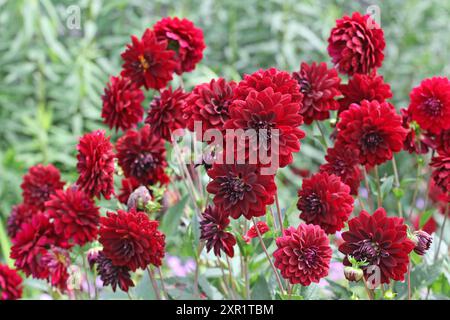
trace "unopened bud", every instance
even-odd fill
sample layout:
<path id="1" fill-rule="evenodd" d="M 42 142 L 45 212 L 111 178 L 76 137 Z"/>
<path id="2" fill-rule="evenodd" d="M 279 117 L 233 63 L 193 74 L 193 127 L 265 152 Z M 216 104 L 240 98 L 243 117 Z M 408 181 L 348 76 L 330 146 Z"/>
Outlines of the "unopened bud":
<path id="1" fill-rule="evenodd" d="M 348 266 L 344 268 L 344 274 L 347 280 L 349 281 L 353 281 L 357 282 L 361 280 L 364 274 L 362 269 L 357 268 L 350 266 Z"/>
<path id="2" fill-rule="evenodd" d="M 418 230 L 413 233 L 412 241 L 414 242 L 416 246 L 415 246 L 414 250 L 417 254 L 422 255 L 424 255 L 426 251 L 430 248 L 432 241 L 432 237 L 426 232 L 422 230 Z"/>
<path id="3" fill-rule="evenodd" d="M 145 210 L 145 208 L 148 202 L 152 200 L 152 197 L 148 189 L 144 186 L 139 187 L 133 191 L 133 193 L 129 196 L 127 204 L 128 210 L 134 209 L 139 210 Z"/>

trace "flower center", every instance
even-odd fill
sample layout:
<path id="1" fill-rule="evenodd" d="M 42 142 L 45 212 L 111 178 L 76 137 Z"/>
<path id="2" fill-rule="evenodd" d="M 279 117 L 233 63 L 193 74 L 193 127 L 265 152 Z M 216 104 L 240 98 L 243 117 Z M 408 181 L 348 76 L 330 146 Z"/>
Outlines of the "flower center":
<path id="1" fill-rule="evenodd" d="M 225 197 L 229 199 L 229 201 L 231 201 L 233 205 L 237 203 L 239 201 L 243 200 L 245 193 L 251 190 L 252 189 L 251 185 L 247 185 L 241 178 L 237 177 L 229 177 L 226 181 L 222 183 L 222 187 L 225 192 Z"/>
<path id="2" fill-rule="evenodd" d="M 140 64 L 144 70 L 146 70 L 150 68 L 150 65 L 148 61 L 147 57 L 142 54 L 138 56 L 138 57 Z"/>
<path id="3" fill-rule="evenodd" d="M 248 127 L 249 129 L 253 129 L 257 132 L 258 136 L 260 139 L 264 139 L 268 142 L 271 138 L 271 130 L 274 126 L 273 122 L 275 119 L 275 113 L 273 112 L 269 112 L 268 114 L 262 115 L 257 115 L 255 114 L 251 116 L 251 118 L 248 123 Z"/>
<path id="4" fill-rule="evenodd" d="M 323 208 L 321 200 L 319 196 L 319 195 L 314 192 L 304 198 L 304 204 L 303 208 L 306 213 L 313 215 L 317 215 L 322 213 L 323 212 Z"/>
<path id="5" fill-rule="evenodd" d="M 309 268 L 313 267 L 316 263 L 317 253 L 317 248 L 315 247 L 310 247 L 302 250 L 296 249 L 293 250 L 297 257 L 299 263 L 306 265 Z"/>
<path id="6" fill-rule="evenodd" d="M 346 163 L 342 160 L 338 159 L 332 163 L 334 164 L 333 165 L 334 173 L 338 175 L 339 176 L 344 175 L 346 171 Z"/>
<path id="7" fill-rule="evenodd" d="M 132 163 L 130 167 L 132 172 L 133 176 L 140 178 L 144 177 L 147 172 L 152 169 L 156 166 L 156 160 L 151 153 L 142 153 L 144 154 L 139 154 L 139 155 Z"/>
<path id="8" fill-rule="evenodd" d="M 367 150 L 371 152 L 375 152 L 378 147 L 383 141 L 383 139 L 381 135 L 377 132 L 372 132 L 365 134 L 362 138 L 362 147 Z"/>
<path id="9" fill-rule="evenodd" d="M 360 240 L 357 244 L 358 248 L 352 254 L 355 259 L 359 261 L 365 260 L 371 264 L 376 264 L 377 266 L 380 262 L 380 259 L 389 256 L 389 253 L 381 248 L 378 243 L 374 242 L 370 239 Z"/>
<path id="10" fill-rule="evenodd" d="M 442 103 L 437 99 L 433 97 L 430 98 L 429 98 L 423 103 L 422 107 L 425 113 L 426 113 L 429 115 L 434 117 L 442 115 Z"/>
<path id="11" fill-rule="evenodd" d="M 312 88 L 311 84 L 307 79 L 303 78 L 300 78 L 296 81 L 298 82 L 300 86 L 300 90 L 303 94 L 307 94 L 311 92 Z"/>
<path id="12" fill-rule="evenodd" d="M 134 255 L 134 246 L 133 242 L 126 238 L 122 241 L 120 248 L 119 246 L 117 254 L 123 257 L 130 257 Z"/>

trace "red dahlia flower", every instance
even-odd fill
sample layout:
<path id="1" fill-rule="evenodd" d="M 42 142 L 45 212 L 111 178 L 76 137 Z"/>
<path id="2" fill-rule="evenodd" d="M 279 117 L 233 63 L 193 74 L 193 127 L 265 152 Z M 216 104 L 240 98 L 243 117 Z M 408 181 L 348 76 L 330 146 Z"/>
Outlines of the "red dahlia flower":
<path id="1" fill-rule="evenodd" d="M 48 249 L 53 245 L 67 247 L 66 243 L 57 237 L 54 231 L 54 227 L 47 216 L 43 214 L 39 214 L 34 216 L 29 222 L 25 222 L 21 227 L 15 238 L 12 240 L 13 244 L 10 255 L 12 259 L 16 260 L 15 265 L 18 269 L 23 271 L 28 276 L 32 275 L 34 278 L 45 279 L 48 277 L 49 273 L 47 266 L 43 263 L 42 258 L 47 252 Z"/>
<path id="2" fill-rule="evenodd" d="M 375 72 L 371 72 L 370 74 L 354 74 L 349 80 L 347 84 L 340 85 L 340 90 L 344 98 L 338 100 L 340 105 L 339 112 L 342 112 L 348 109 L 352 103 L 360 104 L 361 101 L 366 100 L 370 101 L 375 100 L 381 103 L 393 96 L 389 84 L 384 82 L 383 76 L 379 75 Z"/>
<path id="3" fill-rule="evenodd" d="M 446 193 L 450 193 L 450 152 L 443 152 L 432 158 L 430 165 L 433 169 L 432 173 L 432 177 L 436 185 L 440 187 L 442 191 Z"/>
<path id="4" fill-rule="evenodd" d="M 186 120 L 184 119 L 183 112 L 186 103 L 185 99 L 189 96 L 180 87 L 174 91 L 170 88 L 162 90 L 159 97 L 155 97 L 150 105 L 150 109 L 147 117 L 145 123 L 149 124 L 151 129 L 152 133 L 170 142 L 172 141 L 172 133 L 176 130 L 185 128 L 186 124 Z"/>
<path id="5" fill-rule="evenodd" d="M 402 109 L 400 110 L 402 117 L 402 123 L 403 127 L 407 130 L 407 135 L 405 139 L 403 148 L 410 153 L 424 154 L 428 153 L 430 148 L 435 148 L 436 143 L 434 135 L 423 131 L 417 124 L 417 123 L 411 120 L 411 117 L 407 109 Z"/>
<path id="6" fill-rule="evenodd" d="M 305 138 L 305 133 L 297 127 L 303 123 L 302 117 L 299 113 L 299 104 L 292 101 L 291 95 L 287 94 L 275 93 L 272 88 L 268 88 L 260 92 L 252 91 L 245 100 L 235 100 L 230 107 L 230 118 L 225 124 L 225 129 L 233 129 L 254 130 L 254 133 L 250 132 L 251 137 L 247 136 L 246 140 L 238 138 L 237 145 L 237 151 L 239 155 L 245 153 L 247 158 L 252 153 L 260 155 L 259 148 L 267 148 L 265 154 L 278 157 L 280 167 L 284 167 L 293 161 L 292 153 L 300 151 L 300 139 Z M 271 147 L 272 129 L 277 129 L 278 144 L 274 151 Z M 257 141 L 257 146 L 250 144 L 251 150 L 247 150 L 249 142 L 254 137 Z M 259 131 L 262 129 L 266 131 Z"/>
<path id="7" fill-rule="evenodd" d="M 117 197 L 118 199 L 121 203 L 126 205 L 128 201 L 128 199 L 132 192 L 140 186 L 141 186 L 140 182 L 135 178 L 131 177 L 129 178 L 123 178 L 121 182 L 121 187 L 119 195 Z"/>
<path id="8" fill-rule="evenodd" d="M 313 282 L 319 282 L 321 278 L 327 276 L 332 255 L 332 252 L 327 235 L 319 226 L 314 225 L 300 224 L 297 229 L 290 227 L 284 231 L 283 236 L 276 239 L 277 250 L 273 253 L 275 267 L 279 269 L 283 278 L 287 279 L 292 284 L 300 284 L 303 286 L 308 286 Z"/>
<path id="9" fill-rule="evenodd" d="M 60 173 L 58 169 L 51 164 L 46 166 L 39 164 L 30 168 L 27 174 L 24 175 L 22 184 L 21 185 L 24 203 L 36 207 L 40 209 L 44 209 L 44 204 L 55 191 L 59 189 L 62 189 L 65 183 L 60 179 Z"/>
<path id="10" fill-rule="evenodd" d="M 20 229 L 20 226 L 25 222 L 29 222 L 33 216 L 38 214 L 42 212 L 37 208 L 37 207 L 23 203 L 18 205 L 13 206 L 13 207 L 7 221 L 7 230 L 9 238 L 14 238 L 17 233 Z"/>
<path id="11" fill-rule="evenodd" d="M 447 203 L 450 203 L 450 194 L 444 191 L 435 183 L 434 179 L 430 179 L 429 181 L 428 192 L 429 199 L 438 207 L 440 212 L 444 214 L 445 214 L 445 211 Z"/>
<path id="12" fill-rule="evenodd" d="M 303 180 L 302 188 L 298 193 L 299 198 L 297 206 L 301 213 L 300 218 L 304 220 L 307 224 L 312 224 L 319 225 L 327 234 L 333 234 L 343 228 L 345 223 L 348 219 L 353 209 L 353 198 L 350 194 L 350 187 L 343 183 L 339 177 L 335 175 L 330 175 L 325 172 L 314 174 L 311 178 Z"/>
<path id="13" fill-rule="evenodd" d="M 236 219 L 243 215 L 248 219 L 266 214 L 266 205 L 273 204 L 276 187 L 273 176 L 269 175 L 261 175 L 260 170 L 256 165 L 244 164 L 234 164 L 234 165 L 214 163 L 212 168 L 207 173 L 212 180 L 207 186 L 207 191 L 214 195 L 213 202 L 217 206 L 218 210 L 230 215 L 232 218 Z"/>
<path id="14" fill-rule="evenodd" d="M 201 61 L 203 57 L 203 51 L 206 47 L 204 41 L 203 33 L 201 29 L 196 27 L 189 19 L 183 19 L 166 17 L 157 22 L 153 27 L 156 36 L 159 41 L 168 41 L 168 49 L 176 52 L 175 58 L 177 65 L 175 70 L 177 74 L 181 75 L 184 72 L 188 72 L 194 70 L 197 63 Z"/>
<path id="15" fill-rule="evenodd" d="M 360 105 L 352 104 L 349 109 L 340 114 L 340 120 L 337 125 L 338 131 L 337 139 L 342 142 L 344 146 L 353 147 L 359 150 L 359 158 L 360 164 L 365 165 L 367 164 L 372 166 L 380 164 L 388 160 L 392 159 L 393 153 L 401 150 L 403 146 L 403 142 L 406 136 L 406 131 L 402 126 L 402 117 L 396 113 L 394 107 L 390 104 L 386 102 L 380 103 L 377 101 L 370 101 L 363 100 Z"/>
<path id="16" fill-rule="evenodd" d="M 251 227 L 243 237 L 243 239 L 246 243 L 250 243 L 251 239 L 258 237 L 258 231 L 261 236 L 270 230 L 266 222 L 262 221 L 258 221 L 256 224 Z"/>
<path id="17" fill-rule="evenodd" d="M 133 130 L 126 131 L 128 132 L 118 140 L 116 145 L 118 162 L 127 178 L 134 178 L 144 185 L 160 183 L 164 184 L 169 181 L 164 171 L 167 165 L 165 157 L 166 151 L 163 139 L 153 134 L 148 124 L 137 131 Z"/>
<path id="18" fill-rule="evenodd" d="M 16 270 L 10 268 L 6 265 L 0 263 L 0 300 L 16 300 L 21 298 L 22 294 L 22 280 Z"/>
<path id="19" fill-rule="evenodd" d="M 164 234 L 157 230 L 158 222 L 150 220 L 144 212 L 136 211 L 133 209 L 128 212 L 119 209 L 117 213 L 108 212 L 106 217 L 101 218 L 100 236 L 99 240 L 103 247 L 103 251 L 106 257 L 110 259 L 115 266 L 125 266 L 134 271 L 139 268 L 144 269 L 150 264 L 160 266 L 165 253 L 165 238 Z"/>
<path id="20" fill-rule="evenodd" d="M 67 270 L 71 263 L 69 252 L 65 249 L 60 248 L 52 246 L 50 250 L 47 251 L 45 255 L 43 255 L 42 260 L 43 265 L 45 265 L 49 272 L 48 279 L 51 285 L 58 288 L 63 291 L 67 289 L 67 283 L 69 278 L 69 274 Z"/>
<path id="21" fill-rule="evenodd" d="M 135 36 L 131 37 L 132 43 L 127 45 L 127 49 L 121 55 L 124 62 L 121 74 L 124 77 L 128 77 L 136 86 L 140 87 L 144 85 L 146 89 L 152 88 L 157 90 L 165 87 L 172 78 L 172 74 L 177 66 L 175 59 L 175 52 L 167 48 L 168 41 L 158 41 L 153 31 L 147 28 L 140 40 Z"/>
<path id="22" fill-rule="evenodd" d="M 214 79 L 209 83 L 204 83 L 199 85 L 194 88 L 187 101 L 186 109 L 184 111 L 189 122 L 187 123 L 189 130 L 194 131 L 194 121 L 202 121 L 202 134 L 209 129 L 216 129 L 222 131 L 224 124 L 229 118 L 229 107 L 233 101 L 234 91 L 237 85 L 233 80 L 228 82 L 224 79 L 220 78 L 218 79 Z"/>
<path id="23" fill-rule="evenodd" d="M 105 256 L 103 252 L 99 252 L 95 260 L 96 265 L 97 263 L 97 271 L 103 283 L 103 286 L 111 285 L 113 291 L 116 291 L 117 286 L 125 292 L 128 292 L 129 287 L 134 287 L 134 283 L 131 279 L 130 270 L 127 266 L 115 266 L 110 259 Z"/>
<path id="24" fill-rule="evenodd" d="M 385 43 L 383 30 L 376 23 L 368 14 L 363 15 L 355 11 L 351 17 L 345 16 L 341 19 L 336 20 L 336 25 L 331 31 L 328 41 L 328 52 L 333 62 L 340 73 L 350 75 L 357 73 L 368 74 L 374 69 L 381 67 L 384 56 L 383 51 L 385 47 Z"/>
<path id="25" fill-rule="evenodd" d="M 94 201 L 86 194 L 75 186 L 71 186 L 65 190 L 58 190 L 55 195 L 51 196 L 50 200 L 46 202 L 46 211 L 54 224 L 56 234 L 61 237 L 77 244 L 81 246 L 96 239 L 98 231 L 98 227 L 100 216 L 99 208 L 96 206 Z"/>
<path id="26" fill-rule="evenodd" d="M 433 77 L 422 81 L 420 85 L 412 90 L 410 94 L 410 104 L 408 110 L 412 119 L 420 125 L 421 129 L 429 130 L 431 133 L 438 134 L 443 130 L 450 129 L 450 80 L 444 77 Z"/>
<path id="27" fill-rule="evenodd" d="M 320 171 L 335 175 L 341 178 L 341 181 L 350 187 L 350 194 L 357 195 L 362 177 L 361 171 L 359 167 L 359 151 L 354 148 L 346 146 L 339 142 L 337 142 L 333 148 L 328 148 L 325 157 L 326 163 L 320 166 Z"/>
<path id="28" fill-rule="evenodd" d="M 337 72 L 334 68 L 328 69 L 326 63 L 318 63 L 314 62 L 310 65 L 303 63 L 301 64 L 299 72 L 293 72 L 293 78 L 300 84 L 300 90 L 303 95 L 303 104 L 300 110 L 300 113 L 303 117 L 306 124 L 311 124 L 313 120 L 323 120 L 329 118 L 329 110 L 335 110 L 339 107 L 338 103 L 334 99 L 335 97 L 340 95 L 339 87 L 340 81 Z"/>
<path id="29" fill-rule="evenodd" d="M 200 222 L 200 228 L 201 234 L 200 239 L 206 241 L 206 247 L 208 252 L 212 249 L 214 250 L 214 254 L 219 257 L 221 256 L 221 251 L 223 251 L 227 256 L 232 257 L 234 256 L 234 250 L 233 248 L 236 243 L 236 240 L 233 234 L 224 230 L 229 226 L 230 220 L 227 214 L 223 211 L 218 210 L 215 206 L 208 206 L 202 214 L 202 219 Z"/>
<path id="30" fill-rule="evenodd" d="M 79 173 L 79 177 L 76 183 L 83 191 L 91 197 L 99 197 L 101 193 L 106 199 L 110 199 L 110 195 L 114 192 L 114 186 L 113 182 L 114 174 L 114 158 L 113 147 L 110 141 L 110 137 L 105 137 L 105 130 L 98 130 L 90 133 L 86 134 L 81 138 L 77 147 L 78 152 L 77 159 L 78 160 L 77 169 Z"/>
<path id="31" fill-rule="evenodd" d="M 443 130 L 440 135 L 438 135 L 436 139 L 437 145 L 436 149 L 437 147 L 438 152 L 445 152 L 450 153 L 450 130 Z"/>
<path id="32" fill-rule="evenodd" d="M 273 92 L 278 93 L 291 95 L 291 102 L 298 103 L 300 108 L 303 97 L 298 83 L 288 72 L 279 70 L 275 68 L 270 68 L 266 70 L 260 70 L 250 75 L 244 75 L 244 79 L 240 81 L 235 91 L 235 99 L 241 100 L 245 100 L 252 91 L 256 90 L 257 92 L 261 92 L 268 88 L 272 88 Z"/>
<path id="33" fill-rule="evenodd" d="M 112 76 L 102 96 L 103 104 L 102 113 L 101 115 L 104 120 L 104 123 L 108 125 L 110 129 L 114 128 L 116 129 L 127 130 L 136 126 L 136 124 L 142 120 L 144 111 L 142 104 L 145 98 L 143 92 L 133 83 L 127 78 Z"/>
<path id="34" fill-rule="evenodd" d="M 350 255 L 358 261 L 364 261 L 368 262 L 368 266 L 363 266 L 364 275 L 366 279 L 374 273 L 369 266 L 375 266 L 379 268 L 380 279 L 381 283 L 389 283 L 391 279 L 397 281 L 403 281 L 409 262 L 409 253 L 414 249 L 415 245 L 407 236 L 407 227 L 404 223 L 402 218 L 396 217 L 387 217 L 386 212 L 383 208 L 379 208 L 371 215 L 365 211 L 361 211 L 360 215 L 348 221 L 349 230 L 342 233 L 342 237 L 345 242 L 339 247 L 339 251 L 346 255 L 344 259 L 344 265 L 348 266 L 352 264 L 347 260 Z"/>

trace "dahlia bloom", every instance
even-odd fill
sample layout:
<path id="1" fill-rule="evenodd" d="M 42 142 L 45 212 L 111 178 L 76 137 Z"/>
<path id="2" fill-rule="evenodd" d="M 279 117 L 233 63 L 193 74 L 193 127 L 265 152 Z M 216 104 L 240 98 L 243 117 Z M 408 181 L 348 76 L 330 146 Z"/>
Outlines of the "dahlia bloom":
<path id="1" fill-rule="evenodd" d="M 153 27 L 156 36 L 159 41 L 167 41 L 168 45 L 168 49 L 176 52 L 174 59 L 177 63 L 175 72 L 180 75 L 184 72 L 189 72 L 195 69 L 196 64 L 202 60 L 203 56 L 203 51 L 206 47 L 204 41 L 203 33 L 201 29 L 196 27 L 190 20 L 183 18 L 183 19 L 167 17 L 157 22 Z"/>
<path id="2" fill-rule="evenodd" d="M 402 123 L 403 127 L 407 130 L 407 134 L 403 144 L 404 144 L 403 148 L 410 153 L 424 154 L 428 153 L 429 149 L 434 149 L 436 146 L 436 137 L 432 134 L 424 131 L 418 126 L 416 122 L 412 121 L 411 116 L 407 109 L 402 109 L 400 110 L 402 117 Z"/>
<path id="3" fill-rule="evenodd" d="M 299 104 L 300 109 L 302 104 L 303 95 L 300 90 L 300 87 L 298 83 L 288 72 L 279 70 L 275 68 L 270 68 L 266 70 L 261 69 L 258 71 L 250 75 L 246 74 L 240 82 L 235 90 L 235 99 L 240 100 L 245 100 L 249 96 L 250 92 L 254 91 L 261 92 L 268 88 L 272 88 L 273 92 L 284 94 L 282 95 L 289 94 L 291 97 L 291 102 Z"/>
<path id="4" fill-rule="evenodd" d="M 117 285 L 123 291 L 128 293 L 129 287 L 134 287 L 134 283 L 131 279 L 130 270 L 127 266 L 115 266 L 110 259 L 105 256 L 103 252 L 99 252 L 96 258 L 94 263 L 98 265 L 96 269 L 103 283 L 103 286 L 111 285 L 113 291 L 116 291 Z"/>
<path id="5" fill-rule="evenodd" d="M 44 204 L 55 191 L 59 189 L 62 189 L 65 183 L 60 179 L 60 173 L 58 169 L 51 164 L 45 166 L 39 163 L 38 165 L 31 167 L 24 176 L 21 186 L 24 203 L 36 207 L 40 209 L 44 209 Z"/>
<path id="6" fill-rule="evenodd" d="M 450 130 L 443 130 L 440 135 L 439 134 L 436 138 L 436 144 L 437 144 L 436 148 L 438 151 L 439 152 L 445 152 L 450 153 Z"/>
<path id="7" fill-rule="evenodd" d="M 284 231 L 283 236 L 276 239 L 277 248 L 273 255 L 275 259 L 274 263 L 275 267 L 279 269 L 283 278 L 288 280 L 292 284 L 300 284 L 303 286 L 308 286 L 313 282 L 319 283 L 320 279 L 328 275 L 332 252 L 327 235 L 319 226 L 314 225 L 300 224 L 297 229 L 290 227 Z"/>
<path id="8" fill-rule="evenodd" d="M 345 16 L 341 19 L 336 20 L 336 25 L 331 31 L 328 41 L 328 52 L 333 62 L 340 73 L 350 75 L 357 73 L 368 74 L 374 69 L 381 67 L 384 56 L 383 51 L 385 47 L 385 43 L 383 30 L 376 23 L 368 14 L 362 16 L 359 12 L 354 12 L 351 17 Z"/>
<path id="9" fill-rule="evenodd" d="M 22 294 L 22 280 L 16 270 L 10 268 L 6 265 L 0 263 L 0 300 L 16 300 L 21 298 Z"/>
<path id="10" fill-rule="evenodd" d="M 105 199 L 110 199 L 110 195 L 114 193 L 114 185 L 113 181 L 114 175 L 114 158 L 113 147 L 110 141 L 110 137 L 105 137 L 105 130 L 98 130 L 86 134 L 81 138 L 77 147 L 78 152 L 77 157 L 77 169 L 79 173 L 79 177 L 76 183 L 78 187 L 91 197 L 98 197 L 98 199 L 102 193 Z"/>
<path id="11" fill-rule="evenodd" d="M 387 217 L 386 212 L 383 208 L 379 208 L 371 215 L 364 210 L 358 216 L 348 221 L 349 230 L 342 233 L 342 237 L 345 242 L 339 246 L 339 251 L 346 255 L 344 259 L 344 265 L 348 266 L 352 264 L 347 260 L 350 255 L 358 261 L 367 261 L 368 265 L 362 267 L 366 280 L 372 273 L 368 267 L 373 266 L 379 267 L 380 273 L 380 279 L 381 283 L 389 283 L 391 279 L 395 281 L 403 281 L 409 262 L 409 253 L 414 249 L 415 245 L 407 236 L 407 227 L 404 223 L 402 218 L 396 217 Z"/>
<path id="12" fill-rule="evenodd" d="M 353 209 L 353 198 L 350 194 L 350 187 L 343 183 L 339 177 L 335 175 L 324 172 L 313 175 L 311 178 L 303 180 L 302 188 L 298 192 L 299 199 L 296 207 L 301 211 L 300 218 L 304 220 L 307 224 L 312 224 L 319 225 L 326 233 L 331 234 L 341 230 L 348 219 Z"/>
<path id="13" fill-rule="evenodd" d="M 366 100 L 370 101 L 375 100 L 381 103 L 387 99 L 392 98 L 393 95 L 389 84 L 384 82 L 383 76 L 379 75 L 375 72 L 371 72 L 370 74 L 354 74 L 349 80 L 347 84 L 341 84 L 339 88 L 343 96 L 338 102 L 340 106 L 338 112 L 342 112 L 348 109 L 351 104 L 355 103 L 360 104 L 361 101 Z"/>
<path id="14" fill-rule="evenodd" d="M 172 133 L 176 130 L 185 128 L 186 124 L 186 120 L 184 119 L 183 112 L 188 94 L 184 92 L 182 88 L 179 88 L 173 91 L 171 87 L 170 88 L 162 90 L 159 97 L 155 97 L 150 105 L 150 109 L 147 117 L 145 123 L 149 124 L 151 129 L 152 133 L 170 142 L 172 141 Z"/>
<path id="15" fill-rule="evenodd" d="M 56 234 L 61 237 L 73 242 L 81 246 L 96 239 L 98 231 L 98 226 L 100 218 L 100 214 L 99 209 L 91 198 L 81 190 L 79 190 L 75 185 L 64 190 L 58 190 L 46 203 L 46 212 L 53 221 Z"/>
<path id="16" fill-rule="evenodd" d="M 69 253 L 66 249 L 61 248 L 52 246 L 42 257 L 42 262 L 48 270 L 48 280 L 51 285 L 58 288 L 63 291 L 67 289 L 67 284 L 69 277 L 68 268 L 71 264 Z"/>
<path id="17" fill-rule="evenodd" d="M 136 86 L 141 87 L 142 85 L 147 89 L 151 88 L 157 90 L 165 87 L 169 81 L 173 79 L 173 73 L 178 64 L 175 59 L 175 52 L 167 48 L 169 42 L 165 41 L 158 41 L 154 32 L 150 29 L 146 29 L 141 39 L 133 35 L 131 38 L 132 43 L 127 45 L 126 50 L 120 55 L 124 61 L 122 73 L 120 74 L 124 77 L 128 77 Z"/>
<path id="18" fill-rule="evenodd" d="M 255 130 L 245 140 L 238 137 L 237 146 L 237 154 L 246 154 L 247 159 L 251 153 L 261 156 L 260 148 L 266 149 L 266 154 L 278 157 L 280 167 L 284 167 L 293 161 L 293 153 L 300 151 L 300 140 L 305 137 L 305 133 L 298 128 L 303 122 L 302 116 L 299 113 L 299 104 L 293 101 L 290 94 L 275 93 L 273 89 L 269 87 L 261 92 L 252 91 L 245 100 L 235 100 L 230 107 L 230 118 L 225 124 L 225 129 L 232 129 Z M 274 151 L 271 147 L 272 130 L 277 129 L 278 144 Z M 257 146 L 250 144 L 250 150 L 248 150 L 248 141 L 254 138 L 257 142 Z M 262 160 L 258 158 L 259 163 Z"/>
<path id="19" fill-rule="evenodd" d="M 276 191 L 276 187 L 273 176 L 269 175 L 261 175 L 260 170 L 256 165 L 244 164 L 220 164 L 214 163 L 212 168 L 207 172 L 209 177 L 213 180 L 207 185 L 207 191 L 214 195 L 213 202 L 217 206 L 218 210 L 224 212 L 236 220 L 242 215 L 247 219 L 264 215 L 266 212 L 266 205 L 273 203 Z"/>
<path id="20" fill-rule="evenodd" d="M 145 186 L 140 186 L 131 193 L 129 197 L 127 202 L 127 206 L 128 210 L 134 209 L 139 210 L 145 211 L 147 205 L 152 199 L 152 195 L 148 188 Z"/>
<path id="21" fill-rule="evenodd" d="M 442 191 L 448 194 L 450 191 L 450 152 L 443 152 L 432 158 L 430 165 L 433 169 L 432 173 L 432 177 L 436 185 L 441 188 Z"/>
<path id="22" fill-rule="evenodd" d="M 117 198 L 121 203 L 127 205 L 128 199 L 132 192 L 140 186 L 141 186 L 140 182 L 135 178 L 133 177 L 129 177 L 131 178 L 123 178 L 121 181 L 121 188 Z"/>
<path id="23" fill-rule="evenodd" d="M 446 207 L 447 203 L 450 203 L 450 194 L 446 192 L 442 189 L 435 183 L 434 179 L 430 179 L 429 182 L 428 190 L 428 194 L 429 198 L 433 203 L 439 210 L 440 212 L 444 214 L 445 212 Z"/>
<path id="24" fill-rule="evenodd" d="M 422 129 L 429 130 L 431 133 L 438 134 L 443 130 L 450 129 L 450 121 L 447 120 L 450 118 L 450 82 L 448 78 L 442 77 L 434 77 L 423 80 L 420 85 L 413 89 L 410 94 L 410 104 L 408 108 L 411 118 L 419 124 Z"/>
<path id="25" fill-rule="evenodd" d="M 270 230 L 266 222 L 262 221 L 258 221 L 256 224 L 256 225 L 251 226 L 251 227 L 243 237 L 243 239 L 246 243 L 250 243 L 251 239 L 258 237 L 258 231 L 261 236 Z"/>
<path id="26" fill-rule="evenodd" d="M 188 122 L 187 123 L 189 130 L 194 131 L 194 121 L 202 121 L 202 134 L 204 134 L 207 129 L 216 129 L 222 131 L 225 123 L 229 118 L 229 107 L 234 99 L 234 91 L 237 85 L 233 80 L 228 82 L 222 78 L 213 79 L 208 83 L 204 83 L 196 86 L 192 91 L 187 100 L 187 104 L 184 112 Z"/>
<path id="27" fill-rule="evenodd" d="M 311 124 L 315 120 L 323 120 L 329 118 L 329 110 L 337 110 L 339 105 L 335 99 L 335 97 L 340 95 L 339 86 L 341 80 L 334 68 L 328 69 L 325 62 L 319 63 L 314 62 L 310 65 L 301 62 L 300 71 L 293 73 L 293 78 L 300 84 L 300 90 L 303 95 L 302 107 L 300 109 L 300 113 L 303 117 L 306 124 Z"/>
<path id="28" fill-rule="evenodd" d="M 102 96 L 103 106 L 101 115 L 105 124 L 111 129 L 115 128 L 116 132 L 118 129 L 127 130 L 136 126 L 143 118 L 144 111 L 142 104 L 145 98 L 143 93 L 139 87 L 132 83 L 130 79 L 121 77 L 116 77 L 112 76 Z"/>
<path id="29" fill-rule="evenodd" d="M 362 179 L 362 174 L 359 165 L 359 152 L 357 149 L 346 146 L 339 142 L 337 142 L 333 148 L 328 148 L 325 157 L 326 163 L 320 166 L 320 171 L 340 177 L 341 181 L 350 187 L 350 194 L 357 195 L 359 186 Z"/>
<path id="30" fill-rule="evenodd" d="M 30 221 L 33 216 L 42 213 L 37 207 L 22 203 L 21 204 L 15 205 L 12 209 L 7 221 L 7 233 L 10 238 L 14 238 L 17 233 L 20 229 L 22 223 Z"/>
<path id="31" fill-rule="evenodd" d="M 118 140 L 116 145 L 118 162 L 124 173 L 127 178 L 136 178 L 142 185 L 155 184 L 159 182 L 163 184 L 169 182 L 164 170 L 167 166 L 166 158 L 166 151 L 163 139 L 153 134 L 148 124 L 137 131 L 133 130 L 126 131 L 128 132 Z"/>
<path id="32" fill-rule="evenodd" d="M 382 163 L 388 160 L 392 159 L 393 153 L 400 151 L 403 146 L 403 142 L 406 136 L 406 131 L 402 126 L 402 117 L 396 113 L 394 107 L 390 104 L 386 102 L 371 101 L 363 100 L 360 105 L 352 104 L 349 109 L 340 114 L 340 120 L 337 125 L 338 131 L 337 139 L 346 146 L 355 148 L 359 150 L 359 158 L 360 164 L 374 166 Z"/>
<path id="33" fill-rule="evenodd" d="M 165 253 L 165 235 L 157 229 L 159 223 L 149 219 L 145 213 L 133 209 L 128 212 L 119 209 L 117 213 L 108 212 L 106 217 L 101 217 L 100 236 L 99 240 L 103 247 L 103 251 L 106 257 L 110 259 L 115 266 L 125 266 L 134 271 L 139 268 L 144 269 L 150 264 L 160 266 Z"/>
<path id="34" fill-rule="evenodd" d="M 227 214 L 213 206 L 208 206 L 202 214 L 202 219 L 200 222 L 200 233 L 201 231 L 200 239 L 206 241 L 206 246 L 208 253 L 212 248 L 215 255 L 219 257 L 221 256 L 221 251 L 223 251 L 227 256 L 232 257 L 234 256 L 234 246 L 236 243 L 235 237 L 229 232 L 225 231 L 229 225 L 230 220 Z"/>

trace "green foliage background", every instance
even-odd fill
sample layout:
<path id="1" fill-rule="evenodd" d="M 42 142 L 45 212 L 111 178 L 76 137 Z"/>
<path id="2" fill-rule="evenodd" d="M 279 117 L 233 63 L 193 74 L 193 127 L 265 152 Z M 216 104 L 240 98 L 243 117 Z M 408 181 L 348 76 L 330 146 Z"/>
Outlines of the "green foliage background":
<path id="1" fill-rule="evenodd" d="M 330 62 L 326 52 L 328 34 L 336 19 L 353 11 L 365 12 L 369 5 L 376 4 L 381 7 L 381 25 L 384 30 L 387 46 L 385 52 L 386 56 L 381 72 L 392 87 L 394 94 L 393 102 L 398 108 L 407 106 L 409 90 L 425 77 L 450 74 L 450 2 L 437 0 L 425 1 L 419 0 L 365 1 L 289 0 L 114 0 L 16 0 L 0 0 L 0 221 L 4 224 L 12 205 L 21 201 L 20 186 L 22 176 L 30 166 L 40 162 L 55 163 L 61 170 L 66 181 L 76 180 L 75 157 L 77 140 L 82 133 L 105 126 L 101 123 L 101 94 L 109 76 L 119 73 L 121 64 L 120 55 L 131 34 L 141 35 L 144 29 L 166 15 L 189 18 L 204 30 L 207 47 L 204 60 L 195 71 L 184 76 L 188 87 L 218 75 L 237 80 L 245 73 L 272 66 L 291 71 L 298 69 L 301 61 L 310 62 L 314 60 Z M 81 14 L 81 30 L 71 30 L 67 27 L 68 7 L 79 6 Z M 413 176 L 415 163 L 409 158 L 400 157 L 400 170 Z M 312 147 L 302 150 L 308 160 L 302 162 L 297 156 L 297 164 L 308 168 L 308 161 L 318 164 Z"/>

